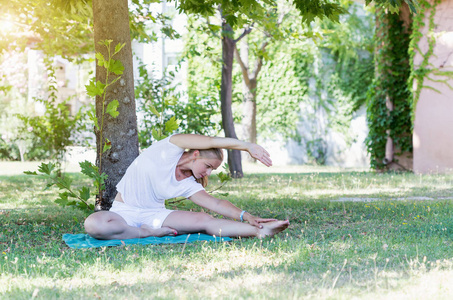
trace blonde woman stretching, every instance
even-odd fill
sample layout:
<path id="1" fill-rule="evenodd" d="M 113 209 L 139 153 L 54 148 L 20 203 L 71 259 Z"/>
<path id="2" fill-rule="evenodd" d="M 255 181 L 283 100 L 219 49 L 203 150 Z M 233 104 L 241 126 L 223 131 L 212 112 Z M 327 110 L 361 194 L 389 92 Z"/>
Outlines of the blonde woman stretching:
<path id="1" fill-rule="evenodd" d="M 288 220 L 283 221 L 260 218 L 238 208 L 228 201 L 215 198 L 207 193 L 204 188 L 208 176 L 221 165 L 223 158 L 223 153 L 220 149 L 233 149 L 247 151 L 253 157 L 267 166 L 271 166 L 272 162 L 267 151 L 259 145 L 245 142 L 230 138 L 209 137 L 200 135 L 177 134 L 155 143 L 138 156 L 129 167 L 117 187 L 118 192 L 110 211 L 102 211 L 94 213 L 85 220 L 85 229 L 90 236 L 99 239 L 124 239 L 183 234 L 190 233 L 204 233 L 217 236 L 240 237 L 256 237 L 261 238 L 274 235 L 286 229 L 289 224 Z M 174 211 L 165 208 L 165 200 L 180 196 L 186 197 L 198 205 L 232 219 L 247 221 L 247 223 L 223 219 L 217 219 L 205 213 L 185 211 Z M 193 149 L 188 151 L 184 149 Z"/>

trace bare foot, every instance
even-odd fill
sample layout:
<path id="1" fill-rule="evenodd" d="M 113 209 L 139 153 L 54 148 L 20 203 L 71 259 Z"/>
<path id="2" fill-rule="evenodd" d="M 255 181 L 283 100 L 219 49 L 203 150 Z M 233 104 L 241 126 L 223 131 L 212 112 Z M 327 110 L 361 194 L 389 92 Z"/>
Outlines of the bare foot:
<path id="1" fill-rule="evenodd" d="M 140 228 L 141 234 L 144 237 L 155 236 L 153 237 L 171 236 L 175 236 L 179 233 L 174 229 L 169 227 L 163 227 L 155 229 L 147 225 L 143 224 Z"/>
<path id="2" fill-rule="evenodd" d="M 269 236 L 271 237 L 280 232 L 286 229 L 289 225 L 289 220 L 284 220 L 286 221 L 275 221 L 263 223 L 260 224 L 264 227 L 258 230 L 257 238 L 263 238 Z"/>

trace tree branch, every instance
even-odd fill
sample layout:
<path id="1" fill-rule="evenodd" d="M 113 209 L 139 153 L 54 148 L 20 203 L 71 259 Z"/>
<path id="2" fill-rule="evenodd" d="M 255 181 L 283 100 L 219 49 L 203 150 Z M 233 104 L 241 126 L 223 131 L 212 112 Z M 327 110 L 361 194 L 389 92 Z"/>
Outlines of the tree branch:
<path id="1" fill-rule="evenodd" d="M 243 33 L 236 39 L 234 41 L 235 44 L 239 41 L 244 37 L 249 34 L 252 30 L 253 29 L 253 25 L 254 23 L 249 27 L 244 29 Z"/>
<path id="2" fill-rule="evenodd" d="M 252 79 L 256 79 L 262 67 L 263 63 L 263 55 L 258 55 L 258 56 L 255 63 L 255 67 L 252 74 Z M 262 46 L 260 48 L 259 52 L 261 52 L 261 53 L 265 51 L 265 49 L 269 43 L 268 39 L 267 41 L 263 42 Z"/>
<path id="3" fill-rule="evenodd" d="M 263 63 L 263 55 L 258 55 L 258 56 L 255 62 L 255 67 L 252 73 L 251 80 L 255 79 L 256 80 L 262 67 Z M 280 26 L 284 19 L 289 13 L 289 11 L 283 11 L 283 12 L 279 14 L 276 25 L 276 29 Z M 264 52 L 266 47 L 269 43 L 269 40 L 265 40 L 260 48 L 259 52 Z M 268 32 L 264 32 L 265 37 L 272 38 L 272 34 Z"/>
<path id="4" fill-rule="evenodd" d="M 237 48 L 236 44 L 235 43 L 234 48 L 235 56 L 241 68 L 245 84 L 246 84 L 248 87 L 250 83 L 250 79 L 248 71 L 248 66 L 245 66 L 244 62 L 243 61 Z"/>

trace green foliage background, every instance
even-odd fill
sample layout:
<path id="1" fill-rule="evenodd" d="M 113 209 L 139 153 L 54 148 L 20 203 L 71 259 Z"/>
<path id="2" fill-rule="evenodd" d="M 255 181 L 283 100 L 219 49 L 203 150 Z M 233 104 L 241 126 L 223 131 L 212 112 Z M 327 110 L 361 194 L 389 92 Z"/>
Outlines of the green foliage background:
<path id="1" fill-rule="evenodd" d="M 280 32 L 274 31 L 271 36 L 263 37 L 263 31 L 272 31 L 268 21 L 287 3 L 270 1 L 243 1 L 238 9 L 237 2 L 222 2 L 224 11 L 239 35 L 244 25 L 250 26 L 255 17 L 254 29 L 249 38 L 251 63 L 257 55 L 263 55 L 265 61 L 258 86 L 258 130 L 260 135 L 272 138 L 277 135 L 298 140 L 307 148 L 308 154 L 319 163 L 325 162 L 325 136 L 332 131 L 343 134 L 347 141 L 352 141 L 353 137 L 348 136 L 347 129 L 355 111 L 367 102 L 370 130 L 367 145 L 372 158 L 372 167 L 381 168 L 387 128 L 392 127 L 390 134 L 396 143 L 399 152 L 411 152 L 411 125 L 407 118 L 408 103 L 395 104 L 395 111 L 390 114 L 382 105 L 383 93 L 393 93 L 396 100 L 410 97 L 410 91 L 406 88 L 407 72 L 402 65 L 406 53 L 395 49 L 393 55 L 393 80 L 378 78 L 373 81 L 373 67 L 372 16 L 358 11 L 358 5 L 342 0 L 341 5 L 326 3 L 295 1 L 290 14 Z M 137 91 L 157 89 L 152 97 L 139 94 L 140 99 L 147 99 L 141 107 L 145 116 L 140 141 L 143 147 L 149 145 L 154 138 L 148 134 L 154 128 L 161 131 L 178 127 L 177 132 L 196 133 L 216 135 L 220 130 L 219 101 L 220 77 L 220 39 L 212 37 L 212 32 L 219 33 L 220 25 L 206 25 L 203 19 L 198 16 L 190 18 L 184 57 L 189 62 L 188 94 L 182 94 L 171 82 L 172 75 L 168 73 L 165 82 L 156 82 L 146 85 L 144 79 Z M 37 44 L 46 54 L 67 56 L 80 51 L 86 52 L 91 50 L 92 29 L 90 1 L 52 1 L 30 0 L 19 2 L 15 0 L 2 6 L 2 12 L 32 11 L 36 18 L 24 27 L 19 26 L 18 33 L 28 29 L 41 37 Z M 152 14 L 151 5 L 156 1 L 141 1 L 135 0 L 130 3 L 132 37 L 145 43 L 157 39 L 156 29 L 149 34 L 145 29 L 151 22 L 162 24 L 160 30 L 168 36 L 175 37 L 179 36 L 171 27 L 170 17 L 163 14 Z M 182 1 L 179 6 L 180 11 L 201 13 L 205 17 L 215 15 L 217 1 L 204 1 L 197 3 Z M 241 122 L 242 80 L 239 69 L 235 65 L 233 98 L 236 124 Z M 319 113 L 326 116 L 326 125 L 320 129 L 315 126 L 302 135 L 298 133 L 297 127 L 301 122 L 318 120 Z M 18 148 L 0 137 L 0 158 L 18 158 Z M 15 41 L 6 39 L 0 48 L 23 47 L 26 40 L 19 39 Z M 271 43 L 264 54 L 257 50 L 264 39 L 270 39 Z M 1 93 L 10 93 L 13 88 L 2 78 Z M 158 107 L 165 119 L 153 117 L 151 106 Z M 395 30 L 390 38 L 407 44 L 407 38 L 400 39 L 399 31 Z M 385 7 L 400 5 L 398 1 L 377 1 Z M 24 23 L 29 16 L 25 12 L 17 22 Z M 39 151 L 32 155 L 38 159 L 47 154 Z M 322 19 L 306 25 L 316 15 Z M 339 14 L 346 10 L 350 12 L 346 15 Z M 267 24 L 264 28 L 259 27 L 262 22 Z M 413 72 L 413 77 L 422 71 Z M 174 118 L 169 126 L 164 125 Z M 388 86 L 384 92 L 381 86 Z M 24 136 L 29 133 L 22 130 Z"/>
<path id="2" fill-rule="evenodd" d="M 353 138 L 348 136 L 347 129 L 355 111 L 365 103 L 367 89 L 374 75 L 373 56 L 373 18 L 370 13 L 364 13 L 357 4 L 348 3 L 350 14 L 341 17 L 340 23 L 324 20 L 315 22 L 312 26 L 303 26 L 299 23 L 297 14 L 288 13 L 279 31 L 273 31 L 274 35 L 268 36 L 262 33 L 270 30 L 256 25 L 248 36 L 250 69 L 258 55 L 262 55 L 265 60 L 258 80 L 257 95 L 257 127 L 259 136 L 271 139 L 281 136 L 285 139 L 294 138 L 305 145 L 310 155 L 319 158 L 318 163 L 325 162 L 326 149 L 319 152 L 329 131 L 341 132 L 349 142 Z M 220 40 L 213 35 L 219 27 L 209 26 L 201 20 L 191 20 L 189 28 L 189 32 L 186 38 L 186 55 L 189 66 L 189 94 L 205 97 L 219 102 L 220 60 L 221 55 Z M 236 126 L 240 124 L 242 116 L 242 78 L 240 69 L 235 62 L 233 100 Z M 323 131 L 317 130 L 315 124 L 309 132 L 298 133 L 298 126 L 303 122 L 317 124 L 319 112 L 327 116 Z M 264 53 L 258 49 L 267 39 L 269 43 Z M 242 31 L 238 29 L 235 36 L 239 36 Z"/>
<path id="3" fill-rule="evenodd" d="M 217 101 L 205 95 L 200 94 L 192 89 L 185 91 L 181 87 L 181 83 L 175 82 L 175 73 L 172 71 L 166 71 L 162 78 L 155 78 L 152 68 L 147 68 L 144 64 L 140 64 L 139 69 L 140 76 L 137 80 L 135 88 L 136 99 L 138 104 L 137 109 L 139 117 L 139 143 L 141 148 L 149 147 L 154 142 L 164 138 L 171 134 L 178 133 L 185 133 L 209 135 L 216 136 L 220 130 L 219 118 L 215 118 L 219 108 Z"/>

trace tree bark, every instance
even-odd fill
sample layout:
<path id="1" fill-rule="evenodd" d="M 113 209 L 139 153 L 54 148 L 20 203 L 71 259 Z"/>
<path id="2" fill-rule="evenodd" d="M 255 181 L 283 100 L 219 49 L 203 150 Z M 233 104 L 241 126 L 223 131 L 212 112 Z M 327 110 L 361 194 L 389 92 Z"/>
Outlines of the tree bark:
<path id="1" fill-rule="evenodd" d="M 241 41 L 241 46 L 240 53 L 235 49 L 236 58 L 240 65 L 242 70 L 243 78 L 243 123 L 242 121 L 243 133 L 244 139 L 249 142 L 255 143 L 257 142 L 256 119 L 256 101 L 257 79 L 257 74 L 250 74 L 249 65 L 249 49 L 248 40 L 245 36 Z M 256 64 L 260 63 L 258 60 Z"/>
<path id="2" fill-rule="evenodd" d="M 243 77 L 242 84 L 242 93 L 244 98 L 242 104 L 242 133 L 243 137 L 247 142 L 256 143 L 256 90 L 257 82 L 256 78 L 250 78 L 249 71 L 249 46 L 247 37 L 244 37 L 241 41 L 241 53 L 235 52 L 237 57 L 238 61 L 242 61 L 242 64 L 240 63 L 243 69 L 242 73 Z M 246 160 L 250 162 L 257 162 L 254 158 L 246 154 Z"/>
<path id="3" fill-rule="evenodd" d="M 221 88 L 220 94 L 221 98 L 221 105 L 222 123 L 225 134 L 226 137 L 237 138 L 236 132 L 235 131 L 232 110 L 232 77 L 235 42 L 233 38 L 233 31 L 230 25 L 223 21 L 222 27 L 223 31 L 222 40 L 222 59 L 223 63 L 222 67 Z M 241 152 L 238 150 L 228 150 L 228 162 L 231 174 L 233 178 L 242 178 L 243 176 L 241 157 Z"/>
<path id="4" fill-rule="evenodd" d="M 139 154 L 136 112 L 135 105 L 133 69 L 132 53 L 129 22 L 128 0 L 93 0 L 94 33 L 95 47 L 96 52 L 101 52 L 107 60 L 108 55 L 106 47 L 97 42 L 104 40 L 114 40 L 111 44 L 111 52 L 114 53 L 114 47 L 119 43 L 125 43 L 125 47 L 113 58 L 122 62 L 124 70 L 120 80 L 106 90 L 106 105 L 115 99 L 119 101 L 118 118 L 112 118 L 109 114 L 105 114 L 103 128 L 103 138 L 101 142 L 99 132 L 96 132 L 97 156 L 97 164 L 101 172 L 105 172 L 108 177 L 105 183 L 106 188 L 100 197 L 100 201 L 97 201 L 95 210 L 109 210 L 116 195 L 116 185 L 123 176 L 127 168 Z M 106 77 L 106 69 L 96 65 L 96 80 L 105 83 Z M 100 123 L 102 116 L 102 98 L 98 96 L 96 100 L 96 115 Z M 100 155 L 106 139 L 111 141 L 111 149 Z M 109 81 L 115 78 L 115 74 L 109 74 Z"/>
<path id="5" fill-rule="evenodd" d="M 243 129 L 244 139 L 249 142 L 256 143 L 257 141 L 256 116 L 256 108 L 257 110 L 256 101 L 256 97 L 257 81 L 253 78 L 248 85 L 244 84 L 243 87 L 244 100 L 243 105 L 243 123 L 242 121 Z"/>

